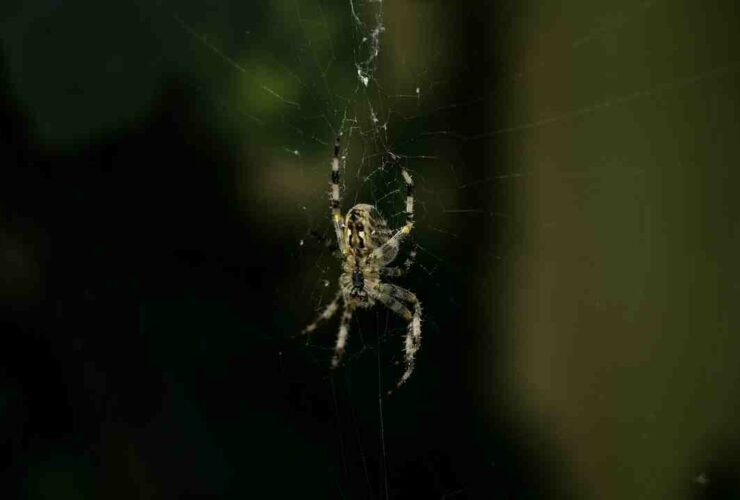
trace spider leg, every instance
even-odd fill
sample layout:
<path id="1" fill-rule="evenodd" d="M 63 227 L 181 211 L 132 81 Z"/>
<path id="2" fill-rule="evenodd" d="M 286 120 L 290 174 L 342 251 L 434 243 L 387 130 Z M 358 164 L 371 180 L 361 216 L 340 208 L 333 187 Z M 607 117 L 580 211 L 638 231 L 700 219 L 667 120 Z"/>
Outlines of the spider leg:
<path id="1" fill-rule="evenodd" d="M 345 304 L 344 311 L 341 320 L 339 331 L 337 338 L 334 355 L 332 361 L 332 368 L 336 368 L 338 365 L 344 353 L 345 348 L 349 332 L 349 326 L 353 311 L 353 307 Z"/>
<path id="2" fill-rule="evenodd" d="M 414 211 L 414 186 L 413 179 L 407 170 L 403 167 L 401 167 L 402 176 L 403 176 L 406 188 L 406 220 L 407 224 L 413 224 L 415 212 Z"/>
<path id="3" fill-rule="evenodd" d="M 415 262 L 416 257 L 417 253 L 417 247 L 415 242 L 407 258 L 401 266 L 393 267 L 380 267 L 380 277 L 401 277 L 406 275 Z"/>
<path id="4" fill-rule="evenodd" d="M 341 197 L 340 196 L 340 161 L 339 157 L 340 147 L 340 137 L 338 136 L 335 141 L 334 148 L 334 152 L 331 164 L 331 192 L 330 201 L 332 220 L 340 252 L 344 255 L 346 250 L 343 238 L 343 231 L 342 227 L 343 219 L 340 208 Z"/>
<path id="5" fill-rule="evenodd" d="M 405 209 L 406 217 L 406 224 L 382 245 L 374 250 L 371 256 L 372 260 L 379 260 L 382 267 L 388 264 L 396 257 L 401 243 L 411 231 L 413 227 L 415 214 L 414 209 L 414 186 L 413 179 L 407 170 L 401 166 L 401 171 L 406 187 L 406 205 Z M 414 263 L 416 256 L 416 245 L 414 245 L 411 252 L 402 267 L 407 271 Z"/>
<path id="6" fill-rule="evenodd" d="M 406 221 L 407 225 L 414 223 L 415 214 L 414 207 L 415 202 L 414 191 L 414 184 L 413 179 L 407 170 L 402 166 L 402 174 L 406 187 Z M 415 262 L 417 253 L 417 246 L 415 242 L 413 242 L 411 250 L 407 258 L 400 267 L 402 270 L 400 277 L 408 272 Z"/>
<path id="7" fill-rule="evenodd" d="M 411 303 L 413 305 L 418 303 L 418 299 L 414 293 L 401 287 L 400 286 L 388 283 L 382 283 L 378 286 L 382 291 L 400 300 Z"/>
<path id="8" fill-rule="evenodd" d="M 392 261 L 397 254 L 401 243 L 406 236 L 410 233 L 414 223 L 407 223 L 382 245 L 374 250 L 372 254 L 368 258 L 368 260 L 378 260 L 380 266 L 384 266 Z"/>
<path id="9" fill-rule="evenodd" d="M 407 321 L 407 332 L 404 344 L 404 353 L 406 368 L 402 376 L 396 385 L 396 389 L 405 383 L 409 378 L 414 370 L 415 356 L 420 346 L 421 340 L 421 305 L 415 294 L 395 285 L 382 283 L 378 287 L 379 291 L 374 294 L 374 298 L 382 303 L 392 311 L 402 317 Z M 413 314 L 401 301 L 405 301 L 413 305 L 414 310 Z"/>
<path id="10" fill-rule="evenodd" d="M 317 317 L 315 321 L 307 326 L 301 331 L 301 335 L 308 334 L 312 332 L 318 327 L 320 323 L 329 319 L 335 314 L 338 309 L 338 303 L 342 295 L 341 290 L 337 292 L 335 297 L 326 307 L 321 314 Z"/>
<path id="11" fill-rule="evenodd" d="M 400 300 L 407 302 L 414 307 L 414 313 L 408 325 L 404 348 L 406 365 L 406 370 L 397 384 L 396 388 L 400 387 L 410 376 L 413 371 L 415 356 L 421 344 L 421 318 L 422 310 L 420 302 L 414 293 L 407 290 L 396 285 L 386 283 L 380 285 L 381 289 L 385 292 Z"/>
<path id="12" fill-rule="evenodd" d="M 403 276 L 405 273 L 405 269 L 401 267 L 382 267 L 379 271 L 380 277 L 391 277 L 391 278 Z"/>
<path id="13" fill-rule="evenodd" d="M 408 256 L 401 267 L 402 271 L 403 271 L 401 275 L 405 275 L 411 268 L 416 261 L 417 251 L 417 245 L 414 241 Z"/>

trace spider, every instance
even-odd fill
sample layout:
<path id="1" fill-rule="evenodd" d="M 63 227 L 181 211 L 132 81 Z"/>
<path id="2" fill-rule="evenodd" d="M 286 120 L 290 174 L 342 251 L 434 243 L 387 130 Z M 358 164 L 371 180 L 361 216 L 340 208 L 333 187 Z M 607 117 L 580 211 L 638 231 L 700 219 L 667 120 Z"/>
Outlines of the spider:
<path id="1" fill-rule="evenodd" d="M 342 263 L 342 272 L 338 281 L 339 289 L 335 297 L 313 323 L 303 329 L 302 334 L 312 333 L 321 322 L 328 320 L 338 311 L 340 299 L 343 303 L 343 310 L 331 368 L 337 368 L 344 352 L 349 332 L 349 326 L 354 310 L 358 308 L 369 309 L 379 302 L 408 322 L 404 346 L 405 371 L 397 383 L 396 389 L 406 382 L 413 372 L 416 353 L 420 347 L 421 335 L 421 305 L 415 294 L 394 284 L 383 282 L 382 278 L 400 277 L 406 274 L 413 264 L 416 256 L 416 247 L 412 248 L 407 259 L 401 266 L 391 267 L 390 265 L 398 255 L 401 243 L 412 230 L 414 223 L 414 186 L 412 177 L 405 168 L 400 167 L 406 190 L 406 224 L 395 232 L 387 227 L 387 223 L 375 206 L 363 203 L 354 205 L 343 218 L 340 208 L 340 137 L 335 142 L 331 168 L 331 187 L 330 198 L 331 216 Z"/>

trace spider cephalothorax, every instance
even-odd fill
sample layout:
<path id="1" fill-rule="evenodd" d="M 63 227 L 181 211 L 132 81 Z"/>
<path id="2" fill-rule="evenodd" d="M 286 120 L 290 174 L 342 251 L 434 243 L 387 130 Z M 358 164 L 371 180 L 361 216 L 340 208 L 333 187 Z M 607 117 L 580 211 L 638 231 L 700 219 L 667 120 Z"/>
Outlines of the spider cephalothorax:
<path id="1" fill-rule="evenodd" d="M 329 319 L 338 309 L 339 300 L 343 300 L 344 307 L 332 365 L 337 366 L 344 351 L 349 330 L 349 325 L 354 308 L 368 308 L 380 302 L 408 322 L 404 347 L 406 370 L 397 385 L 403 384 L 413 372 L 415 355 L 420 345 L 421 335 L 421 304 L 413 293 L 396 285 L 383 282 L 380 278 L 397 277 L 404 275 L 413 264 L 416 254 L 415 247 L 410 251 L 409 256 L 401 266 L 394 267 L 390 266 L 399 253 L 400 244 L 412 230 L 414 214 L 413 181 L 411 175 L 401 166 L 401 171 L 406 187 L 406 224 L 397 231 L 390 230 L 377 208 L 369 204 L 357 204 L 349 210 L 346 216 L 342 217 L 340 208 L 339 139 L 336 140 L 332 162 L 331 185 L 331 209 L 334 228 L 342 261 L 342 273 L 339 278 L 339 290 L 333 301 L 327 306 L 316 321 L 305 328 L 303 333 L 311 333 L 321 321 Z"/>
<path id="2" fill-rule="evenodd" d="M 356 307 L 370 307 L 375 303 L 365 290 L 366 284 L 371 285 L 378 281 L 378 269 L 372 265 L 371 252 L 385 244 L 391 236 L 385 221 L 374 206 L 367 204 L 358 204 L 349 210 L 346 216 L 343 231 L 343 237 L 347 254 L 344 258 L 343 276 L 340 280 L 340 286 Z"/>
<path id="3" fill-rule="evenodd" d="M 365 204 L 358 204 L 351 208 L 348 212 L 345 218 L 344 231 L 344 238 L 349 251 L 354 255 L 358 257 L 364 257 L 387 241 L 391 235 L 387 227 L 387 224 L 378 211 L 373 205 Z"/>

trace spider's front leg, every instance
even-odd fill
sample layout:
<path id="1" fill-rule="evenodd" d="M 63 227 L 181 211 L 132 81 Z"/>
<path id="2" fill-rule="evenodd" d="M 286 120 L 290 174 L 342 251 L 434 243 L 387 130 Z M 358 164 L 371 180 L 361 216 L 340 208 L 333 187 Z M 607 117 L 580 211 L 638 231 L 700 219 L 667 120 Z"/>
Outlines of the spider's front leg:
<path id="1" fill-rule="evenodd" d="M 415 206 L 414 187 L 413 179 L 407 170 L 403 167 L 401 167 L 406 189 L 406 220 L 407 224 L 413 224 L 415 215 L 414 206 Z M 402 265 L 398 267 L 399 271 L 396 272 L 396 276 L 403 276 L 408 272 L 415 262 L 417 253 L 417 244 L 413 241 L 411 249 L 407 258 Z"/>
<path id="2" fill-rule="evenodd" d="M 413 222 L 409 222 L 400 229 L 387 241 L 382 245 L 374 250 L 371 255 L 370 259 L 377 262 L 379 266 L 385 266 L 391 262 L 395 258 L 398 253 L 401 243 L 411 231 L 413 227 Z"/>
<path id="3" fill-rule="evenodd" d="M 406 188 L 406 205 L 405 209 L 406 219 L 406 224 L 382 245 L 374 250 L 371 258 L 379 262 L 379 266 L 385 266 L 391 262 L 397 254 L 401 244 L 411 231 L 414 225 L 414 219 L 415 215 L 414 206 L 415 203 L 413 178 L 405 168 L 401 166 L 401 172 Z M 407 259 L 402 266 L 393 270 L 385 271 L 386 276 L 401 276 L 410 269 L 414 262 L 416 257 L 416 245 L 414 245 Z"/>
<path id="4" fill-rule="evenodd" d="M 346 255 L 346 249 L 343 234 L 343 219 L 340 208 L 341 199 L 340 192 L 340 161 L 339 157 L 340 147 L 340 137 L 338 136 L 335 141 L 334 152 L 331 164 L 331 193 L 330 197 L 331 215 L 338 246 L 341 254 Z"/>

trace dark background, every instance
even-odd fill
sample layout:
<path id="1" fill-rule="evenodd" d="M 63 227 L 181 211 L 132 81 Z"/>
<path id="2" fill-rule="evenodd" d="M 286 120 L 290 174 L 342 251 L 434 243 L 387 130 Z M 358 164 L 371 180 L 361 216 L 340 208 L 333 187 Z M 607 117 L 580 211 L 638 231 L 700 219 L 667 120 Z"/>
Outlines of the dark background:
<path id="1" fill-rule="evenodd" d="M 389 399 L 383 394 L 396 380 L 403 325 L 385 311 L 372 311 L 354 320 L 348 362 L 333 374 L 327 369 L 337 323 L 330 323 L 308 342 L 292 338 L 332 293 L 338 267 L 310 232 L 329 233 L 326 187 L 331 136 L 346 125 L 314 75 L 291 68 L 301 81 L 298 91 L 263 68 L 290 66 L 292 51 L 314 37 L 281 24 L 310 19 L 286 2 L 236 5 L 63 2 L 7 3 L 2 9 L 3 56 L 0 60 L 0 269 L 3 346 L 0 350 L 0 457 L 3 498 L 707 498 L 740 498 L 737 351 L 738 233 L 738 109 L 737 10 L 731 5 L 600 5 L 581 3 L 387 2 L 378 84 L 390 86 L 403 55 L 430 52 L 435 63 L 417 76 L 431 104 L 409 111 L 391 88 L 367 98 L 400 110 L 381 145 L 405 156 L 437 155 L 445 165 L 410 164 L 418 179 L 420 260 L 423 267 L 404 282 L 425 304 L 424 341 L 415 375 Z M 362 49 L 345 2 L 318 2 L 338 24 L 328 36 L 356 61 Z M 365 158 L 380 139 L 359 134 L 347 147 L 350 162 Z M 264 83 L 303 107 L 277 111 L 271 96 L 249 97 Z M 299 142 L 306 148 L 293 172 L 284 150 Z M 348 104 L 360 119 L 368 120 L 363 94 Z M 329 78 L 337 97 L 355 84 Z M 225 82 L 242 77 L 247 97 Z M 318 289 L 325 272 L 331 284 L 327 296 Z"/>

